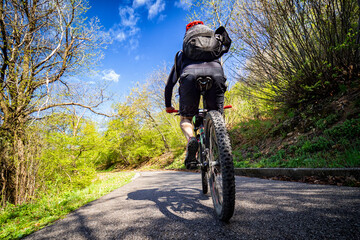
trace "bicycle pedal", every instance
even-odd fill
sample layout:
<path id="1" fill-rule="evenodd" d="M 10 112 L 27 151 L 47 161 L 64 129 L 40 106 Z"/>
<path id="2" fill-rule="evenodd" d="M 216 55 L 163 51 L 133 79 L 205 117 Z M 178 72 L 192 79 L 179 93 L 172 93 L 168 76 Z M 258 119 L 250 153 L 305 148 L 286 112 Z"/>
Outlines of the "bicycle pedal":
<path id="1" fill-rule="evenodd" d="M 200 165 L 203 167 L 207 167 L 209 165 L 207 164 L 209 163 L 205 162 Z"/>
<path id="2" fill-rule="evenodd" d="M 219 161 L 212 161 L 210 164 L 210 166 L 220 166 Z"/>

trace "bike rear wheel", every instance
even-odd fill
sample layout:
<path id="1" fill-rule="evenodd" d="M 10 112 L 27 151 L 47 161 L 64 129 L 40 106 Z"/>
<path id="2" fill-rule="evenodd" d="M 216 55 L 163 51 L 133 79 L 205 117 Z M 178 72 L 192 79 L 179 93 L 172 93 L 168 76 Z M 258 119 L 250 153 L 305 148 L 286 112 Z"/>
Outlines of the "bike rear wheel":
<path id="1" fill-rule="evenodd" d="M 211 111 L 207 113 L 206 120 L 206 128 L 207 146 L 209 150 L 209 159 L 208 176 L 211 195 L 216 213 L 219 219 L 226 222 L 231 218 L 234 212 L 235 202 L 235 183 L 234 170 L 231 146 L 229 138 L 222 115 L 217 111 Z"/>

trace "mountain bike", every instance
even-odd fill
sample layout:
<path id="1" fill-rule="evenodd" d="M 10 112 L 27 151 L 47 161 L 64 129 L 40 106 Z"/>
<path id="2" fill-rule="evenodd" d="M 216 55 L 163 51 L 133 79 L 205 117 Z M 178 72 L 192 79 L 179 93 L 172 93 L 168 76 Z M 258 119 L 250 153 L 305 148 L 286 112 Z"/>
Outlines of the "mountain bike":
<path id="1" fill-rule="evenodd" d="M 198 167 L 200 167 L 202 184 L 202 192 L 207 195 L 209 187 L 214 207 L 217 215 L 220 220 L 226 222 L 233 216 L 235 204 L 235 182 L 232 152 L 230 141 L 222 114 L 218 111 L 213 110 L 209 111 L 206 108 L 205 93 L 212 85 L 212 77 L 198 77 L 196 83 L 199 88 L 203 104 L 203 109 L 199 109 L 198 114 L 193 117 L 194 132 L 199 143 L 199 147 L 196 158 Z M 225 106 L 224 109 L 231 108 L 231 106 Z M 177 113 L 177 110 L 172 111 Z"/>

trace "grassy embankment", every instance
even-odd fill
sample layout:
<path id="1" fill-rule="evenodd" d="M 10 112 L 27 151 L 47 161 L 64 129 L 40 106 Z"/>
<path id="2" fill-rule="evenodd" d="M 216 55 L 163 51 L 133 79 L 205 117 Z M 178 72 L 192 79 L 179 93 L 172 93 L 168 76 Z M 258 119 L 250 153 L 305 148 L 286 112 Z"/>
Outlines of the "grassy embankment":
<path id="1" fill-rule="evenodd" d="M 59 219 L 64 218 L 67 214 L 88 203 L 99 198 L 104 195 L 118 188 L 131 181 L 131 180 L 135 173 L 133 172 L 109 172 L 105 173 L 99 173 L 97 179 L 88 187 L 81 189 L 57 193 L 48 194 L 30 203 L 16 206 L 9 205 L 0 211 L 0 239 L 18 239 L 38 230 L 51 223 Z"/>
<path id="2" fill-rule="evenodd" d="M 358 90 L 352 94 L 326 99 L 315 104 L 310 104 L 300 111 L 291 111 L 286 114 L 274 114 L 272 118 L 266 119 L 251 119 L 235 124 L 230 130 L 233 146 L 234 162 L 236 167 L 248 167 L 252 168 L 275 167 L 286 167 L 297 168 L 301 167 L 316 168 L 337 168 L 360 167 L 360 94 Z"/>

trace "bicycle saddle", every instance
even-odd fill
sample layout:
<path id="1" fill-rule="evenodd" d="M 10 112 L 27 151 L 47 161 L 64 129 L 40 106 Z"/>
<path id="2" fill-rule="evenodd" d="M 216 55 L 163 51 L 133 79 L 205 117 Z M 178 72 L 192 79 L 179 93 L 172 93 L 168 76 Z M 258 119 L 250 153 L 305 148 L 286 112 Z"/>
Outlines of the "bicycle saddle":
<path id="1" fill-rule="evenodd" d="M 206 91 L 210 89 L 212 87 L 213 83 L 213 79 L 209 76 L 201 77 L 203 76 L 196 78 L 196 85 L 200 91 Z"/>

